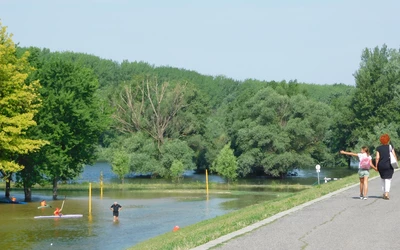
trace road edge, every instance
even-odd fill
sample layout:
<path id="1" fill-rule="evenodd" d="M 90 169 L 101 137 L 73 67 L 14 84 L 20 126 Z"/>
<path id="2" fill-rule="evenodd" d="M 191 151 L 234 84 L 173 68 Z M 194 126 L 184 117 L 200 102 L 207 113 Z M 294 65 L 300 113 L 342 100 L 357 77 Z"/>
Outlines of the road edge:
<path id="1" fill-rule="evenodd" d="M 214 240 L 208 242 L 202 245 L 192 248 L 192 250 L 206 250 L 228 241 L 234 238 L 250 232 L 260 227 L 270 223 L 278 219 L 291 213 L 295 212 L 315 203 L 329 198 L 337 194 L 347 190 L 354 187 L 359 186 L 359 182 L 355 184 L 351 185 L 335 191 L 320 197 L 297 206 L 287 210 L 279 213 L 241 229 L 220 237 Z M 379 177 L 380 179 L 380 175 L 368 179 L 370 181 Z"/>

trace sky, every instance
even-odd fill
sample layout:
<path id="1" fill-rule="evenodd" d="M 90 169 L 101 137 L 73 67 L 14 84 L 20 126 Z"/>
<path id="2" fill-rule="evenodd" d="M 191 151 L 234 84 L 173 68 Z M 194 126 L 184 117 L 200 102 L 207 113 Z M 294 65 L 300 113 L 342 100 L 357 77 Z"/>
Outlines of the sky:
<path id="1" fill-rule="evenodd" d="M 21 46 L 34 46 L 55 51 L 66 51 L 81 52 L 120 62 L 124 60 L 132 61 L 143 61 L 155 66 L 168 66 L 192 70 L 205 75 L 222 75 L 237 80 L 253 79 L 269 81 L 294 80 L 300 82 L 318 84 L 330 84 L 341 83 L 349 85 L 355 85 L 353 74 L 359 69 L 362 51 L 386 44 L 389 48 L 400 49 L 399 15 L 400 1 L 392 0 L 192 0 L 0 0 L 0 20 L 9 33 L 13 33 L 13 41 Z"/>

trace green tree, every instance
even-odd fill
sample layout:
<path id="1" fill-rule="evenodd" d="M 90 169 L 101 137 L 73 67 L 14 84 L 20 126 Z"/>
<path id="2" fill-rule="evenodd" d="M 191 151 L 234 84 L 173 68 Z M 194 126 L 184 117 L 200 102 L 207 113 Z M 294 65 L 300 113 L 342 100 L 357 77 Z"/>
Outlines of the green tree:
<path id="1" fill-rule="evenodd" d="M 220 108 L 217 112 L 206 120 L 206 128 L 204 136 L 205 144 L 202 151 L 200 153 L 204 154 L 204 162 L 198 162 L 198 169 L 204 170 L 212 165 L 217 156 L 224 146 L 228 143 L 230 139 L 228 135 L 227 129 L 224 122 L 225 116 L 225 109 Z"/>
<path id="2" fill-rule="evenodd" d="M 211 170 L 216 172 L 228 180 L 228 182 L 234 181 L 237 179 L 238 175 L 238 165 L 237 160 L 234 154 L 232 149 L 230 148 L 229 144 L 226 144 L 220 152 L 210 168 Z"/>
<path id="3" fill-rule="evenodd" d="M 96 78 L 91 70 L 75 64 L 60 57 L 46 61 L 33 77 L 42 81 L 42 88 L 39 92 L 43 98 L 43 104 L 39 112 L 35 117 L 38 125 L 29 132 L 39 138 L 43 138 L 49 141 L 50 145 L 45 146 L 39 153 L 30 155 L 30 161 L 34 168 L 40 168 L 42 175 L 47 177 L 53 184 L 53 198 L 57 199 L 57 185 L 59 181 L 64 181 L 72 179 L 80 174 L 83 170 L 84 164 L 91 164 L 96 158 L 95 151 L 100 135 L 107 127 L 109 123 L 107 116 L 100 107 L 99 98 L 96 93 L 98 88 L 98 83 Z M 34 174 L 28 170 L 21 173 L 22 181 L 28 186 L 34 182 L 30 179 Z"/>
<path id="4" fill-rule="evenodd" d="M 162 165 L 162 171 L 156 173 L 163 177 L 169 177 L 171 172 L 171 167 L 174 161 L 179 161 L 185 166 L 185 170 L 191 170 L 195 168 L 195 166 L 192 159 L 193 159 L 194 153 L 192 149 L 188 146 L 187 142 L 176 139 L 167 139 L 162 146 L 160 156 L 160 162 Z"/>
<path id="5" fill-rule="evenodd" d="M 327 132 L 332 122 L 330 115 L 331 111 L 328 105 L 310 100 L 302 95 L 297 95 L 290 97 L 286 95 L 280 95 L 270 88 L 264 88 L 259 91 L 251 98 L 233 110 L 232 138 L 239 164 L 240 174 L 244 176 L 251 173 L 256 173 L 261 170 L 265 173 L 272 176 L 279 176 L 283 177 L 290 170 L 314 165 L 317 162 L 323 165 L 326 160 L 331 161 L 329 151 L 325 143 Z"/>
<path id="6" fill-rule="evenodd" d="M 143 131 L 152 137 L 156 141 L 159 151 L 164 141 L 165 133 L 171 125 L 172 121 L 180 110 L 186 105 L 185 92 L 186 94 L 186 83 L 176 83 L 165 82 L 159 83 L 156 78 L 145 78 L 147 79 L 134 81 L 132 86 L 125 86 L 120 94 L 118 99 L 116 99 L 114 104 L 116 111 L 113 116 L 116 121 L 116 128 L 123 133 L 133 133 L 139 131 Z"/>
<path id="7" fill-rule="evenodd" d="M 112 171 L 118 176 L 122 183 L 123 185 L 124 183 L 124 178 L 130 171 L 130 158 L 128 154 L 122 150 L 115 150 L 113 155 L 112 158 Z"/>
<path id="8" fill-rule="evenodd" d="M 331 127 L 327 133 L 326 145 L 329 147 L 330 151 L 333 155 L 333 159 L 332 164 L 333 167 L 340 166 L 345 166 L 347 161 L 347 165 L 350 166 L 351 157 L 343 157 L 339 154 L 336 153 L 341 150 L 346 149 L 352 132 L 351 127 L 352 122 L 354 119 L 354 115 L 350 108 L 351 104 L 351 100 L 355 90 L 354 86 L 351 90 L 350 88 L 347 94 L 339 95 L 332 99 L 330 103 L 330 106 L 332 110 L 331 116 L 332 122 Z M 358 148 L 356 152 L 360 149 Z"/>
<path id="9" fill-rule="evenodd" d="M 162 176 L 160 177 L 171 178 L 171 168 L 175 160 L 182 163 L 184 167 L 184 171 L 194 169 L 195 166 L 192 160 L 194 154 L 192 149 L 187 144 L 187 142 L 176 139 L 174 140 L 167 139 L 161 147 L 161 152 L 159 152 L 156 142 L 145 133 L 138 132 L 127 136 L 122 136 L 116 141 L 112 143 L 108 149 L 104 150 L 102 158 L 112 162 L 114 152 L 118 149 L 122 148 L 130 157 L 130 171 L 136 174 L 149 175 L 153 177 Z"/>
<path id="10" fill-rule="evenodd" d="M 0 22 L 0 172 L 7 181 L 6 193 L 6 197 L 9 197 L 10 179 L 10 175 L 23 169 L 25 166 L 16 160 L 18 155 L 22 155 L 37 151 L 47 143 L 43 138 L 34 139 L 26 134 L 27 129 L 37 125 L 33 118 L 40 106 L 40 98 L 38 94 L 40 86 L 39 81 L 26 81 L 28 74 L 33 71 L 27 60 L 29 53 L 25 53 L 19 59 L 16 55 L 16 49 L 11 35 L 8 34 L 5 26 Z"/>
<path id="11" fill-rule="evenodd" d="M 192 85 L 187 85 L 187 93 L 185 96 L 186 100 L 186 104 L 173 120 L 172 119 L 171 125 L 166 132 L 166 137 L 170 138 L 179 139 L 187 142 L 188 146 L 194 151 L 194 156 L 193 160 L 196 164 L 198 169 L 200 168 L 204 169 L 212 163 L 208 161 L 206 155 L 209 149 L 206 136 L 208 123 L 209 119 L 212 114 L 209 104 L 209 98 Z"/>
<path id="12" fill-rule="evenodd" d="M 183 163 L 182 162 L 178 160 L 174 160 L 171 165 L 170 172 L 170 176 L 174 182 L 178 182 L 179 183 L 182 178 L 185 171 L 185 167 Z"/>
<path id="13" fill-rule="evenodd" d="M 394 49 L 390 49 L 385 44 L 381 48 L 377 47 L 373 49 L 365 49 L 362 53 L 360 67 L 355 74 L 356 88 L 350 107 L 353 113 L 353 118 L 350 127 L 352 133 L 347 146 L 354 146 L 362 138 L 367 138 L 369 133 L 374 133 L 374 127 L 379 124 L 386 126 L 391 123 L 397 125 L 396 132 L 400 133 L 400 116 L 399 112 L 400 108 L 400 52 Z M 376 140 L 380 139 L 377 136 Z"/>
<path id="14" fill-rule="evenodd" d="M 149 137 L 146 133 L 141 132 L 137 132 L 129 135 L 124 135 L 119 137 L 111 143 L 109 147 L 104 150 L 104 154 L 100 157 L 107 160 L 107 161 L 111 161 L 113 157 L 113 153 L 115 149 L 119 148 L 123 148 L 126 153 L 130 155 L 130 171 L 136 174 L 149 175 L 153 173 L 158 173 L 162 171 L 163 167 L 159 160 L 159 153 L 156 144 L 153 139 Z"/>

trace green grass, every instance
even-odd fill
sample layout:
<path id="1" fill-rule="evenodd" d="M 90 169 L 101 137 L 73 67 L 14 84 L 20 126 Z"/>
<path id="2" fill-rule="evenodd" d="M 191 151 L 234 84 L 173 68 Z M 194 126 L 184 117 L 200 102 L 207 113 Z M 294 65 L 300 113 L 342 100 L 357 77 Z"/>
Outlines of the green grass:
<path id="1" fill-rule="evenodd" d="M 294 207 L 315 199 L 340 189 L 358 183 L 358 175 L 355 174 L 336 181 L 334 181 L 307 189 L 275 200 L 263 202 L 264 203 L 249 206 L 244 208 L 215 218 L 203 221 L 186 227 L 174 232 L 169 232 L 140 243 L 128 249 L 131 250 L 141 249 L 152 250 L 159 250 L 163 249 L 168 250 L 176 250 L 191 249 L 198 246 L 225 235 L 238 230 L 279 213 Z M 378 176 L 376 172 L 371 171 L 371 177 Z"/>
<path id="2" fill-rule="evenodd" d="M 170 182 L 146 181 L 140 181 L 140 180 L 134 183 L 117 184 L 111 183 L 107 183 L 103 184 L 103 190 L 133 190 L 137 192 L 167 192 L 206 193 L 206 187 L 204 183 L 196 182 L 175 184 Z M 232 184 L 228 185 L 221 183 L 209 183 L 209 193 L 222 193 L 220 192 L 240 194 L 253 193 L 258 191 L 285 192 L 296 192 L 310 188 L 310 186 L 297 184 L 291 185 L 274 183 L 270 185 L 254 185 Z M 89 187 L 89 183 L 76 183 L 72 184 L 58 184 L 58 191 L 86 191 Z M 35 185 L 31 188 L 33 193 L 37 190 L 51 190 L 53 189 L 52 185 L 43 185 L 45 186 Z M 92 183 L 92 191 L 100 191 L 100 183 Z M 12 190 L 22 190 L 24 188 L 12 185 Z M 5 189 L 5 182 L 0 182 L 0 189 Z"/>

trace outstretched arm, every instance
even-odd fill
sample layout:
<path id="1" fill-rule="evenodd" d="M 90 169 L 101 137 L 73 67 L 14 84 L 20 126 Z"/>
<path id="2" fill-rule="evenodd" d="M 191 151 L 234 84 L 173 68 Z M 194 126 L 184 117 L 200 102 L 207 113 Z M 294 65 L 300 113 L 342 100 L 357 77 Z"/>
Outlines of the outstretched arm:
<path id="1" fill-rule="evenodd" d="M 340 153 L 343 154 L 353 156 L 358 157 L 358 154 L 351 152 L 347 152 L 343 150 L 341 150 Z"/>

